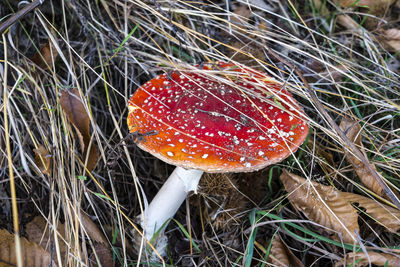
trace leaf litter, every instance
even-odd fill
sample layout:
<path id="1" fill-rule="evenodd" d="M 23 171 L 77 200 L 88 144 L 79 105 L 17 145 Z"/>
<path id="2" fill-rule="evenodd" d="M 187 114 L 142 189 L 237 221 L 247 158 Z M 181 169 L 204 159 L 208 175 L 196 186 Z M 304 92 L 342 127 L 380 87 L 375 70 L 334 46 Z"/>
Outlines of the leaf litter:
<path id="1" fill-rule="evenodd" d="M 82 161 L 85 162 L 87 156 L 87 164 L 86 166 L 89 171 L 93 170 L 97 162 L 98 158 L 98 151 L 95 145 L 91 140 L 92 140 L 90 132 L 90 119 L 86 110 L 82 102 L 78 89 L 75 88 L 70 91 L 64 91 L 60 98 L 60 104 L 62 108 L 66 114 L 70 122 L 72 123 L 76 130 L 81 148 L 82 154 Z"/>
<path id="2" fill-rule="evenodd" d="M 352 193 L 338 191 L 334 187 L 323 185 L 314 181 L 308 180 L 284 170 L 280 178 L 288 194 L 288 198 L 291 204 L 298 210 L 305 214 L 312 221 L 334 231 L 334 239 L 343 241 L 351 244 L 357 241 L 357 237 L 356 233 L 360 233 L 358 218 L 358 211 L 352 204 L 357 204 L 366 209 L 366 213 L 372 217 L 387 230 L 394 233 L 400 229 L 400 211 L 396 209 L 366 197 Z"/>

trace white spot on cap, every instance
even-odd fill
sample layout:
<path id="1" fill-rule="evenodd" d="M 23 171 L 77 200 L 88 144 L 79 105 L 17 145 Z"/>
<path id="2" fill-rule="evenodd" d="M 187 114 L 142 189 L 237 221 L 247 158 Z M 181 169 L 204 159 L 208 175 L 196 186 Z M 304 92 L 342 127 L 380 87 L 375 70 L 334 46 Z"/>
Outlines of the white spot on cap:
<path id="1" fill-rule="evenodd" d="M 247 162 L 243 165 L 245 165 L 245 167 L 251 167 L 251 163 Z"/>
<path id="2" fill-rule="evenodd" d="M 206 159 L 208 156 L 208 154 L 205 154 L 201 157 L 204 159 Z"/>
<path id="3" fill-rule="evenodd" d="M 171 157 L 174 156 L 174 153 L 170 151 L 169 152 L 168 150 L 167 155 Z"/>
<path id="4" fill-rule="evenodd" d="M 264 152 L 263 151 L 259 151 L 258 154 L 260 156 L 264 155 Z"/>

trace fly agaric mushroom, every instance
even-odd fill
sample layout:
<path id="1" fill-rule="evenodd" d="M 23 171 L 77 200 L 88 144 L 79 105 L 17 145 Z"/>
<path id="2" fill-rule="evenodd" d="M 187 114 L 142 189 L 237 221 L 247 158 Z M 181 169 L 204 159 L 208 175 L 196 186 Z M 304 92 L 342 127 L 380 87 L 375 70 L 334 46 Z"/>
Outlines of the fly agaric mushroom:
<path id="1" fill-rule="evenodd" d="M 203 172 L 221 173 L 226 172 L 252 172 L 281 161 L 297 150 L 308 134 L 308 128 L 303 111 L 289 92 L 283 89 L 281 85 L 266 75 L 249 68 L 244 68 L 228 63 L 220 62 L 189 70 L 162 74 L 144 84 L 134 93 L 129 102 L 128 126 L 131 132 L 137 132 L 143 139 L 136 145 L 167 163 L 177 166 L 171 175 L 146 209 L 141 219 L 145 237 L 150 241 L 157 231 L 166 226 L 168 220 L 172 218 L 191 190 L 196 192 L 199 180 Z M 157 244 L 158 252 L 162 253 L 164 244 Z M 153 135 L 146 135 L 149 131 Z"/>

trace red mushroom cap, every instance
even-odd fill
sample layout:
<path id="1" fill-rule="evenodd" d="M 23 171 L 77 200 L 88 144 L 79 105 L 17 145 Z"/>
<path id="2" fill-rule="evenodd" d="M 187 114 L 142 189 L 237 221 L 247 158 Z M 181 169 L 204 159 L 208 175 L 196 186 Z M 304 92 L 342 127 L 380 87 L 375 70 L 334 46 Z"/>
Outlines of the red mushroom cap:
<path id="1" fill-rule="evenodd" d="M 129 102 L 128 126 L 131 132 L 137 132 L 143 135 L 144 140 L 137 142 L 140 148 L 168 163 L 188 169 L 197 169 L 209 172 L 239 172 L 254 171 L 281 161 L 295 151 L 304 141 L 308 133 L 308 128 L 303 111 L 289 92 L 283 89 L 281 85 L 267 76 L 249 68 L 241 68 L 235 65 L 222 62 L 200 68 L 168 74 L 165 73 L 145 83 L 134 93 Z M 146 132 L 156 131 L 155 135 L 146 135 Z"/>

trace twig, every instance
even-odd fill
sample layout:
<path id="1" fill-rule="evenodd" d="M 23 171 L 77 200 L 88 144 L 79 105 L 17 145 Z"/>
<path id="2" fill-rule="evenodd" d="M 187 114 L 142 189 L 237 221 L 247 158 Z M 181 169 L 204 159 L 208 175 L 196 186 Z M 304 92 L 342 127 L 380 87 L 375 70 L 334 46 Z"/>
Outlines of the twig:
<path id="1" fill-rule="evenodd" d="M 44 2 L 46 0 L 36 0 L 27 5 L 25 7 L 18 11 L 13 15 L 1 24 L 0 25 L 0 35 L 16 22 L 19 20 L 28 13 L 35 9 L 36 8 Z"/>

